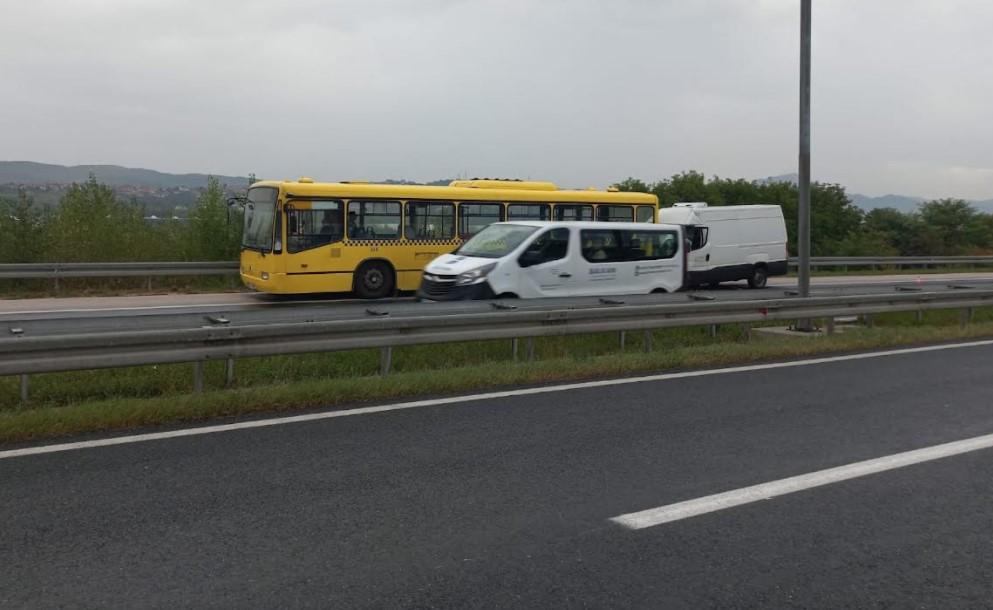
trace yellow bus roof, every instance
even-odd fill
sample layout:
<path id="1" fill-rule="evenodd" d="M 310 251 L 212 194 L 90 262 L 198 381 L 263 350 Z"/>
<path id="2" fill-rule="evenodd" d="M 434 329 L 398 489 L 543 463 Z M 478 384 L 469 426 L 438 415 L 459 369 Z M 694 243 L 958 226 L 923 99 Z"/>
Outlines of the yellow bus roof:
<path id="1" fill-rule="evenodd" d="M 280 189 L 285 196 L 302 197 L 377 198 L 470 201 L 578 202 L 589 203 L 626 203 L 648 205 L 657 205 L 658 201 L 656 195 L 645 193 L 609 191 L 605 190 L 559 190 L 552 182 L 513 181 L 509 180 L 456 180 L 445 186 L 385 184 L 373 184 L 361 182 L 340 182 L 330 183 L 314 182 L 305 178 L 298 181 L 276 181 L 268 180 L 255 182 L 251 187 L 272 187 Z"/>

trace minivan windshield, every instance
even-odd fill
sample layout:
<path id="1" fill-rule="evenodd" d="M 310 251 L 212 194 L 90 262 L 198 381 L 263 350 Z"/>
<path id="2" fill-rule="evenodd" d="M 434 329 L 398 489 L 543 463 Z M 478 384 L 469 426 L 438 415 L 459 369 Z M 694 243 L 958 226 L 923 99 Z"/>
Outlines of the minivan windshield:
<path id="1" fill-rule="evenodd" d="M 269 187 L 257 187 L 249 189 L 244 214 L 244 226 L 242 244 L 243 248 L 258 250 L 265 252 L 271 251 L 274 225 L 277 189 Z"/>
<path id="2" fill-rule="evenodd" d="M 467 241 L 455 253 L 462 256 L 489 258 L 499 258 L 508 254 L 518 247 L 525 239 L 536 231 L 538 227 L 524 225 L 506 224 L 494 224 L 488 226 Z"/>

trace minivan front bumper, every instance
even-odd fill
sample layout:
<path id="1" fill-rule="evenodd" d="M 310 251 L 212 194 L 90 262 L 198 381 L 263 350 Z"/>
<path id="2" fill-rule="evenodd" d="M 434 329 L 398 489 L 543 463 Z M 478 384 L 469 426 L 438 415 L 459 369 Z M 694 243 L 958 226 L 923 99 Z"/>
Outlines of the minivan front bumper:
<path id="1" fill-rule="evenodd" d="M 417 292 L 417 297 L 422 300 L 441 301 L 472 300 L 482 300 L 495 298 L 495 293 L 487 281 L 461 286 L 455 285 L 455 276 L 432 276 L 439 279 L 431 280 L 422 278 L 421 284 Z"/>

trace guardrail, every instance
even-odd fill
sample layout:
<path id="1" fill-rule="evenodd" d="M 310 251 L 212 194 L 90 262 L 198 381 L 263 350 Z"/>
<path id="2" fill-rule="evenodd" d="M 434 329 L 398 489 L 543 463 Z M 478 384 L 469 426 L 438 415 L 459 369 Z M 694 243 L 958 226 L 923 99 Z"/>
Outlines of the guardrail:
<path id="1" fill-rule="evenodd" d="M 891 267 L 902 268 L 906 266 L 928 267 L 933 266 L 978 265 L 993 265 L 993 256 L 922 256 L 888 257 L 811 257 L 811 267 L 841 267 L 847 269 L 847 267 Z M 789 258 L 789 264 L 793 267 L 798 266 L 798 258 Z"/>
<path id="2" fill-rule="evenodd" d="M 64 263 L 28 263 L 0 264 L 0 279 L 41 279 L 54 280 L 55 290 L 59 290 L 59 280 L 66 278 L 125 278 L 142 277 L 147 279 L 147 288 L 151 289 L 152 278 L 167 276 L 192 276 L 235 275 L 239 274 L 239 263 L 224 261 L 211 262 L 201 261 L 191 262 L 158 262 Z"/>
<path id="3" fill-rule="evenodd" d="M 0 264 L 0 279 L 48 279 L 71 278 L 185 276 L 238 275 L 240 263 L 223 261 L 211 262 L 203 261 L 181 262 L 46 263 Z M 993 265 L 993 256 L 909 256 L 905 257 L 813 257 L 810 264 L 815 267 L 914 266 Z M 797 258 L 789 258 L 789 265 L 796 267 Z"/>
<path id="4" fill-rule="evenodd" d="M 226 360 L 228 383 L 233 379 L 236 358 L 381 348 L 380 373 L 389 374 L 394 346 L 500 339 L 512 339 L 516 359 L 519 338 L 527 339 L 527 359 L 532 359 L 534 337 L 620 331 L 622 345 L 625 332 L 673 327 L 760 323 L 771 320 L 828 318 L 827 331 L 832 332 L 834 317 L 891 312 L 939 309 L 962 309 L 964 323 L 969 320 L 975 307 L 993 306 L 993 289 L 950 285 L 951 290 L 926 292 L 916 288 L 900 288 L 894 293 L 868 295 L 802 298 L 792 297 L 752 301 L 712 302 L 698 300 L 692 294 L 684 304 L 633 305 L 611 304 L 580 308 L 522 311 L 501 302 L 493 312 L 434 316 L 391 317 L 387 314 L 364 320 L 326 321 L 226 327 L 216 326 L 189 329 L 115 332 L 34 337 L 19 335 L 0 339 L 0 375 L 21 375 L 21 398 L 27 401 L 29 374 L 194 362 L 194 391 L 202 391 L 204 361 Z M 650 335 L 646 334 L 646 349 L 651 349 Z"/>

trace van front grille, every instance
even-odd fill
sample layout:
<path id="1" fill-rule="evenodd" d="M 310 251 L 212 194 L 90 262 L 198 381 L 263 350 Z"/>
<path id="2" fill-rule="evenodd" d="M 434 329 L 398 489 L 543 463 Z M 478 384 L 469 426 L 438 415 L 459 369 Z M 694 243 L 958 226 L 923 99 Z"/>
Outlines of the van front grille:
<path id="1" fill-rule="evenodd" d="M 422 280 L 422 289 L 425 294 L 433 296 L 439 296 L 448 294 L 455 288 L 456 280 L 456 275 L 439 275 L 424 273 Z"/>

